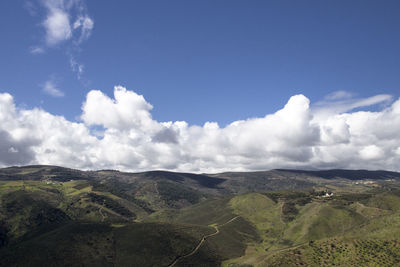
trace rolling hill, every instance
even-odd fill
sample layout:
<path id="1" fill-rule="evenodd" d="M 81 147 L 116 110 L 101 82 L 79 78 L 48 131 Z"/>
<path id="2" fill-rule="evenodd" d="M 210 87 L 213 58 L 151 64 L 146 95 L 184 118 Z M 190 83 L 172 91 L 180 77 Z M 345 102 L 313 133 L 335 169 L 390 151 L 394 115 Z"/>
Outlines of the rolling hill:
<path id="1" fill-rule="evenodd" d="M 277 170 L 258 172 L 235 172 L 216 174 L 198 174 L 157 171 L 138 173 L 129 173 L 110 170 L 82 171 L 54 166 L 26 166 L 0 169 L 0 266 L 220 266 L 356 266 L 356 262 L 362 262 L 364 266 L 392 266 L 400 263 L 400 174 L 395 172 L 354 170 L 306 171 L 298 170 Z"/>

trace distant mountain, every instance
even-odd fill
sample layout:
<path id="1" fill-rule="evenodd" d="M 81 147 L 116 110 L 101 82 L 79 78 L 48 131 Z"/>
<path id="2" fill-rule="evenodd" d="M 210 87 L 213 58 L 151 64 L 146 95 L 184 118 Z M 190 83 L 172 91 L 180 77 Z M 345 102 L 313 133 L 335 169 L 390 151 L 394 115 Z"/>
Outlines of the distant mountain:
<path id="1" fill-rule="evenodd" d="M 400 173 L 384 171 L 350 170 L 329 170 L 313 171 L 280 169 L 268 171 L 246 172 L 230 172 L 214 174 L 202 174 L 182 173 L 163 171 L 152 171 L 137 173 L 122 172 L 113 170 L 83 171 L 55 166 L 34 165 L 21 167 L 12 167 L 0 169 L 0 180 L 30 180 L 41 181 L 48 180 L 53 182 L 86 181 L 97 191 L 107 191 L 124 198 L 129 197 L 147 210 L 154 210 L 167 207 L 182 207 L 196 203 L 205 198 L 213 196 L 282 190 L 308 190 L 316 186 L 342 186 L 346 184 L 351 184 L 355 181 L 371 180 L 380 183 L 390 180 L 400 180 Z"/>
<path id="2" fill-rule="evenodd" d="M 375 180 L 392 179 L 396 179 L 400 180 L 400 173 L 396 172 L 387 171 L 379 170 L 375 171 L 365 170 L 345 170 L 341 169 L 323 170 L 313 171 L 297 170 L 281 169 L 276 170 L 286 173 L 301 174 L 318 177 L 326 179 L 335 179 L 340 178 L 352 180 Z"/>

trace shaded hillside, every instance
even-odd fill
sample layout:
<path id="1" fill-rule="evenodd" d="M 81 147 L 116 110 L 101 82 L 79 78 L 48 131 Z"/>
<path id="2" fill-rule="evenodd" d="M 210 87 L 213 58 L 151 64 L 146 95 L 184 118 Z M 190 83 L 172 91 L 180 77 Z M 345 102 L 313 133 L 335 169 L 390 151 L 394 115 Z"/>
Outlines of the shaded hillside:
<path id="1" fill-rule="evenodd" d="M 221 177 L 226 179 L 226 181 L 220 185 L 225 189 L 225 192 L 234 193 L 261 192 L 267 191 L 284 190 L 306 190 L 311 188 L 316 185 L 315 181 L 308 180 L 307 177 L 297 177 L 276 171 L 262 171 L 258 172 L 231 172 L 216 174 L 211 175 L 214 177 Z"/>
<path id="2" fill-rule="evenodd" d="M 196 174 L 188 173 L 178 173 L 163 171 L 150 171 L 148 172 L 142 173 L 146 178 L 158 180 L 163 178 L 177 182 L 183 182 L 188 179 L 195 181 L 197 183 L 202 186 L 209 188 L 215 188 L 227 179 L 225 179 L 220 178 L 216 177 L 212 177 L 205 175 Z"/>
<path id="3" fill-rule="evenodd" d="M 187 173 L 177 173 L 161 171 L 154 171 L 142 173 L 128 173 L 110 170 L 94 171 L 82 171 L 54 166 L 27 166 L 25 167 L 13 167 L 0 169 L 0 181 L 21 181 L 21 188 L 27 184 L 23 185 L 24 181 L 37 181 L 46 184 L 51 184 L 60 185 L 74 181 L 78 182 L 82 188 L 87 187 L 96 192 L 108 192 L 118 197 L 129 201 L 140 207 L 147 212 L 152 212 L 155 210 L 171 207 L 179 208 L 193 204 L 211 195 L 219 195 L 222 189 L 218 186 L 225 180 L 204 175 L 200 175 Z"/>
<path id="4" fill-rule="evenodd" d="M 62 167 L 55 166 L 39 165 L 32 165 L 30 166 L 16 167 L 12 167 L 4 168 L 0 169 L 0 180 L 40 180 L 48 178 L 58 181 L 63 182 L 61 181 L 75 180 L 90 179 L 90 176 L 88 172 L 81 171 Z"/>
<path id="5" fill-rule="evenodd" d="M 70 223 L 50 231 L 21 241 L 17 244 L 10 245 L 8 249 L 0 250 L 0 266 L 138 266 L 166 266 L 173 261 L 176 256 L 190 252 L 203 235 L 211 232 L 209 228 L 190 226 L 182 226 L 166 224 L 131 224 L 126 226 L 114 227 L 104 224 L 94 224 Z M 218 266 L 218 259 L 211 257 L 214 266 Z M 207 250 L 202 253 L 211 254 Z"/>
<path id="6" fill-rule="evenodd" d="M 343 169 L 325 170 L 311 171 L 299 170 L 279 169 L 276 171 L 286 172 L 296 174 L 301 174 L 328 179 L 335 179 L 340 178 L 352 180 L 376 180 L 395 179 L 400 180 L 400 173 L 380 170 L 376 171 L 362 170 L 341 170 Z"/>
<path id="7" fill-rule="evenodd" d="M 216 196 L 223 194 L 255 192 L 273 191 L 280 190 L 307 190 L 317 185 L 338 185 L 343 187 L 343 183 L 351 184 L 356 180 L 372 180 L 380 183 L 391 180 L 400 180 L 400 173 L 384 171 L 350 170 L 327 170 L 319 171 L 289 170 L 283 169 L 267 171 L 249 172 L 230 172 L 214 174 L 202 174 L 182 173 L 163 171 L 153 171 L 137 173 L 131 173 L 112 170 L 88 171 L 82 171 L 55 166 L 50 166 L 32 165 L 34 166 L 16 167 L 12 167 L 0 169 L 0 180 L 48 180 L 60 182 L 66 182 L 72 180 L 84 180 L 88 181 L 101 190 L 102 186 L 107 192 L 111 190 L 116 194 L 123 194 L 125 197 L 137 194 L 148 194 L 147 190 L 159 183 L 173 185 L 182 189 L 193 190 L 197 191 L 203 196 L 211 195 Z"/>

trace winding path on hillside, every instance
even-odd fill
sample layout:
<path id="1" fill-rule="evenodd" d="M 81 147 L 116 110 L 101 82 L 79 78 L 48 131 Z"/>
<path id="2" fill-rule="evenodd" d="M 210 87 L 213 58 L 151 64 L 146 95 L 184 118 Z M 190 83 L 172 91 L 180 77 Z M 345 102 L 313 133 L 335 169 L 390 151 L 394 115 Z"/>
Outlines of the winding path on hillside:
<path id="1" fill-rule="evenodd" d="M 105 222 L 104 221 L 106 217 L 102 212 L 102 210 L 104 207 L 104 201 L 102 206 L 101 204 L 101 207 L 99 208 L 99 212 L 102 218 L 101 222 Z"/>
<path id="2" fill-rule="evenodd" d="M 173 267 L 181 259 L 189 257 L 193 255 L 200 249 L 203 244 L 208 238 L 219 234 L 220 232 L 219 227 L 221 227 L 230 223 L 237 219 L 237 218 L 241 216 L 238 216 L 234 217 L 228 221 L 220 225 L 213 226 L 216 231 L 214 233 L 206 235 L 202 237 L 199 243 L 191 252 L 187 254 L 182 256 L 178 256 L 174 261 L 174 262 L 168 265 L 168 267 Z"/>

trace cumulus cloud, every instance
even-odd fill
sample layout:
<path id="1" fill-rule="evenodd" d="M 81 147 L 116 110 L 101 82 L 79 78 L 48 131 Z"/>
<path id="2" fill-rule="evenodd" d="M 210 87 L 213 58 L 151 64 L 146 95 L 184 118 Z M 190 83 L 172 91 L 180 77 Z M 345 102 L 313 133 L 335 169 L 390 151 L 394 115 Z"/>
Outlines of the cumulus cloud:
<path id="1" fill-rule="evenodd" d="M 90 162 L 97 162 L 92 158 L 94 151 L 91 149 L 96 146 L 96 138 L 91 136 L 84 124 L 71 122 L 60 116 L 56 116 L 37 108 L 28 110 L 16 108 L 12 96 L 4 92 L 0 97 L 0 166 L 7 166 L 17 164 L 30 164 L 34 163 L 47 164 L 54 164 L 71 166 L 75 165 L 79 168 L 91 168 Z M 83 153 L 80 154 L 79 150 Z"/>
<path id="2" fill-rule="evenodd" d="M 232 170 L 259 170 L 275 168 L 356 168 L 400 170 L 398 164 L 400 157 L 400 99 L 377 111 L 333 112 L 320 116 L 320 110 L 312 107 L 308 98 L 303 95 L 292 96 L 284 107 L 276 112 L 263 117 L 233 122 L 225 127 L 221 127 L 215 122 L 208 122 L 203 125 L 190 125 L 183 121 L 158 122 L 151 117 L 152 105 L 142 96 L 121 86 L 116 86 L 112 97 L 94 89 L 88 93 L 82 105 L 81 122 L 71 122 L 60 116 L 56 116 L 40 109 L 23 109 L 15 107 L 12 96 L 8 94 L 0 94 L 0 165 L 5 166 L 12 164 L 53 164 L 77 168 L 95 169 L 110 168 L 134 171 L 157 169 L 166 169 L 180 171 L 213 172 Z M 364 107 L 384 101 L 389 101 L 387 97 L 378 96 L 355 101 Z M 335 102 L 337 98 L 330 100 Z"/>
<path id="3" fill-rule="evenodd" d="M 152 120 L 150 112 L 152 105 L 147 102 L 142 95 L 139 95 L 132 91 L 129 91 L 125 88 L 121 86 L 116 86 L 114 89 L 114 99 L 111 99 L 100 91 L 96 90 L 92 90 L 87 94 L 87 98 L 82 107 L 83 113 L 82 118 L 85 123 L 89 125 L 100 125 L 105 128 L 122 130 L 129 130 L 133 128 L 144 131 L 151 131 L 153 127 L 158 127 L 157 122 Z"/>
<path id="4" fill-rule="evenodd" d="M 51 80 L 47 81 L 46 81 L 43 87 L 43 92 L 44 92 L 49 95 L 55 97 L 62 97 L 64 96 L 64 92 L 57 88 L 56 84 Z"/>
<path id="5" fill-rule="evenodd" d="M 375 145 L 368 145 L 361 149 L 359 153 L 360 153 L 361 158 L 367 160 L 372 160 L 382 158 L 380 157 L 384 156 L 384 152 L 383 149 Z"/>
<path id="6" fill-rule="evenodd" d="M 68 40 L 72 38 L 75 32 L 79 31 L 76 42 L 79 43 L 87 39 L 92 31 L 94 24 L 93 20 L 89 16 L 86 11 L 82 1 L 76 0 L 43 0 L 43 3 L 47 11 L 47 14 L 42 24 L 45 30 L 47 46 L 53 46 Z"/>
<path id="7" fill-rule="evenodd" d="M 29 140 L 25 141 L 26 140 L 20 141 L 14 140 L 10 134 L 6 131 L 0 130 L 0 164 L 5 165 L 27 164 L 34 159 L 34 154 L 30 146 Z"/>
<path id="8" fill-rule="evenodd" d="M 52 0 L 54 1 L 47 1 L 45 2 L 48 9 L 48 14 L 43 24 L 46 31 L 46 41 L 48 45 L 54 45 L 66 40 L 70 39 L 72 36 L 72 32 L 70 24 L 70 20 L 69 15 L 65 9 L 62 1 L 58 1 Z"/>
<path id="9" fill-rule="evenodd" d="M 30 162 L 35 159 L 35 155 L 32 149 L 32 145 L 38 145 L 38 141 L 30 136 L 28 136 L 25 138 L 21 138 L 20 133 L 23 131 L 14 127 L 19 123 L 13 120 L 18 118 L 17 112 L 14 105 L 12 96 L 6 93 L 3 94 L 0 94 L 0 122 L 2 126 L 0 130 L 0 165 L 5 166 L 19 164 L 26 164 Z"/>
<path id="10" fill-rule="evenodd" d="M 152 137 L 152 141 L 158 143 L 178 143 L 177 134 L 173 129 L 169 128 L 164 128 L 158 132 Z"/>

